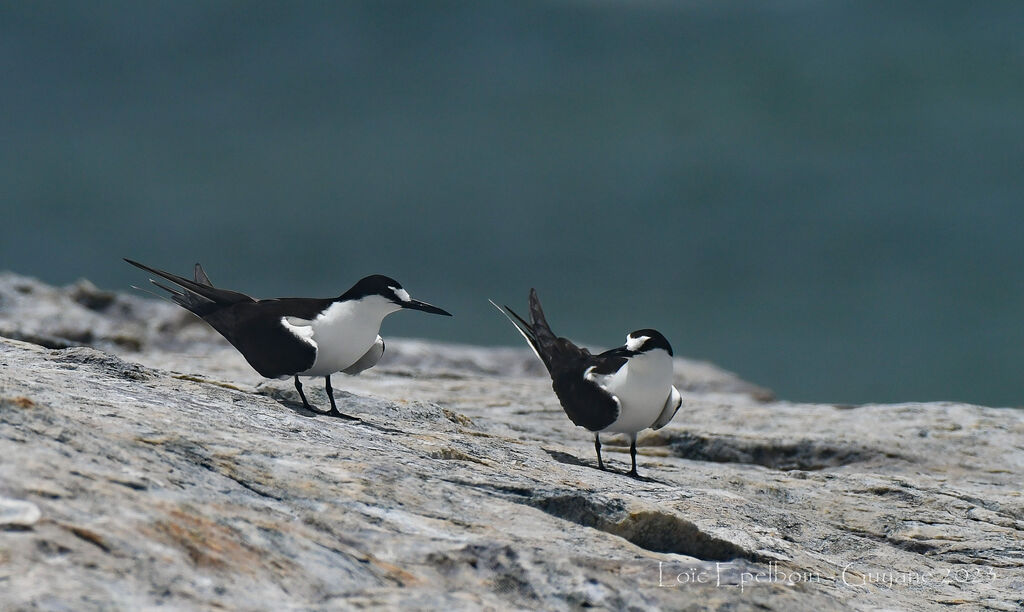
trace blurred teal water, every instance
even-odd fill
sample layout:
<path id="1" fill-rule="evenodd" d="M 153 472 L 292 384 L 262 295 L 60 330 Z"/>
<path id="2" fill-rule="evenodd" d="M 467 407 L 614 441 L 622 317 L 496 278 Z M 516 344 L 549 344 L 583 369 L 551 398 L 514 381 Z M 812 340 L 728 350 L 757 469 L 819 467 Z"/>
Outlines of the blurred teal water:
<path id="1" fill-rule="evenodd" d="M 678 354 L 711 360 L 790 399 L 847 402 L 950 399 L 1013 406 L 1024 404 L 1024 256 L 1020 237 L 1024 222 L 1024 3 L 905 2 L 651 2 L 620 2 L 70 3 L 6 3 L 0 12 L 0 267 L 63 284 L 84 276 L 102 286 L 125 289 L 141 277 L 119 260 L 123 255 L 184 273 L 201 260 L 215 282 L 260 296 L 338 294 L 366 273 L 397 277 L 414 295 L 455 312 L 451 321 L 402 313 L 385 322 L 385 333 L 487 344 L 517 344 L 521 340 L 485 299 L 523 307 L 529 287 L 537 287 L 557 332 L 596 345 L 617 345 L 631 328 L 656 327 L 669 336 Z"/>

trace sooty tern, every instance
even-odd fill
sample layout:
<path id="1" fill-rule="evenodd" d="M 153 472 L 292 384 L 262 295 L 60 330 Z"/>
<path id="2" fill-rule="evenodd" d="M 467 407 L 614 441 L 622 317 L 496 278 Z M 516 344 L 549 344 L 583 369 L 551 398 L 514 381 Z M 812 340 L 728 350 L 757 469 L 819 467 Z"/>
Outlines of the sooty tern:
<path id="1" fill-rule="evenodd" d="M 323 376 L 332 409 L 326 413 L 346 418 L 336 407 L 330 376 L 337 372 L 354 375 L 375 365 L 384 353 L 385 344 L 378 334 L 383 318 L 403 308 L 447 316 L 452 315 L 441 308 L 413 299 L 397 281 L 382 275 L 366 276 L 337 298 L 286 298 L 257 300 L 241 293 L 214 287 L 199 263 L 195 264 L 193 280 L 153 268 L 126 258 L 130 264 L 164 278 L 181 287 L 176 289 L 151 279 L 153 284 L 169 293 L 172 300 L 204 320 L 229 341 L 258 373 L 267 378 L 284 378 L 292 376 L 305 408 L 315 412 L 304 395 L 298 376 Z"/>
<path id="2" fill-rule="evenodd" d="M 556 337 L 547 323 L 535 290 L 530 290 L 529 305 L 532 324 L 526 321 L 507 306 L 503 309 L 492 301 L 493 305 L 507 317 L 526 340 L 547 369 L 552 379 L 552 387 L 566 414 L 573 423 L 594 432 L 598 467 L 605 470 L 601 455 L 600 433 L 623 433 L 630 436 L 631 476 L 638 477 L 636 466 L 636 434 L 645 428 L 659 429 L 671 420 L 681 406 L 681 396 L 672 383 L 672 349 L 666 338 L 654 329 L 643 329 L 631 332 L 623 346 L 595 355 L 585 348 L 578 347 L 566 338 Z"/>

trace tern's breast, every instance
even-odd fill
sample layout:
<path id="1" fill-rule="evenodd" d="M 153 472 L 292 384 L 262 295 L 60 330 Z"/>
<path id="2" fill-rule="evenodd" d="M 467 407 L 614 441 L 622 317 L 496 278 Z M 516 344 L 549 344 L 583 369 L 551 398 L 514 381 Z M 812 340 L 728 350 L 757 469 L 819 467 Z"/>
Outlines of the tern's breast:
<path id="1" fill-rule="evenodd" d="M 360 359 L 376 341 L 384 315 L 360 302 L 339 302 L 332 305 L 319 316 L 311 321 L 312 339 L 316 346 L 317 352 L 313 366 L 308 370 L 299 374 L 306 376 L 326 376 L 345 369 Z"/>
<path id="2" fill-rule="evenodd" d="M 619 418 L 603 431 L 621 433 L 633 433 L 649 427 L 658 419 L 671 392 L 673 371 L 672 366 L 672 359 L 664 350 L 656 349 L 634 357 L 606 382 L 606 389 L 619 399 L 621 410 Z"/>

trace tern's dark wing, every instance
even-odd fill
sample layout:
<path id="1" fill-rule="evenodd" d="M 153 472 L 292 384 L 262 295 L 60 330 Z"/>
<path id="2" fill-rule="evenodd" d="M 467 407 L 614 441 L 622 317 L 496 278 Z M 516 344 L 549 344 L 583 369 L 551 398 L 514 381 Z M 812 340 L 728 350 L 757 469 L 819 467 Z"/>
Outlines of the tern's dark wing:
<path id="1" fill-rule="evenodd" d="M 200 263 L 197 262 L 194 267 L 194 274 L 195 282 L 212 287 L 213 285 L 208 276 L 207 276 Z"/>
<path id="2" fill-rule="evenodd" d="M 630 357 L 636 354 L 636 353 L 627 349 L 624 346 L 609 350 L 592 357 L 589 367 L 593 367 L 592 373 L 603 375 L 610 375 L 615 373 L 625 365 Z"/>
<path id="3" fill-rule="evenodd" d="M 196 263 L 193 280 L 125 259 L 128 263 L 161 277 L 179 287 L 175 288 L 153 281 L 156 286 L 168 292 L 175 302 L 202 318 L 239 350 L 252 367 L 263 376 L 273 378 L 305 371 L 313 365 L 316 355 L 316 347 L 311 338 L 304 338 L 290 330 L 283 324 L 282 319 L 312 320 L 331 304 L 331 299 L 288 298 L 257 301 L 242 293 L 214 287 L 200 265 Z"/>
<path id="4" fill-rule="evenodd" d="M 305 371 L 313 365 L 316 355 L 316 347 L 311 339 L 304 339 L 286 327 L 282 320 L 311 320 L 330 305 L 331 299 L 284 298 L 239 303 L 219 309 L 202 317 L 238 349 L 254 369 L 265 377 L 274 378 Z"/>
<path id="5" fill-rule="evenodd" d="M 531 288 L 529 296 L 530 323 L 506 306 L 502 309 L 492 302 L 509 320 L 523 336 L 546 367 L 551 377 L 553 389 L 569 419 L 575 424 L 593 431 L 600 431 L 617 420 L 620 410 L 618 400 L 585 376 L 586 370 L 593 365 L 601 365 L 609 360 L 592 355 L 587 349 L 579 347 L 566 338 L 556 336 L 548 324 L 535 290 Z"/>
<path id="6" fill-rule="evenodd" d="M 599 365 L 590 353 L 582 354 L 583 348 L 577 359 L 565 359 L 566 352 L 562 352 L 563 358 L 553 362 L 553 368 L 551 372 L 552 386 L 566 414 L 573 423 L 592 431 L 599 431 L 609 426 L 618 419 L 621 407 L 618 400 L 595 382 L 585 376 L 587 371 L 591 366 Z"/>

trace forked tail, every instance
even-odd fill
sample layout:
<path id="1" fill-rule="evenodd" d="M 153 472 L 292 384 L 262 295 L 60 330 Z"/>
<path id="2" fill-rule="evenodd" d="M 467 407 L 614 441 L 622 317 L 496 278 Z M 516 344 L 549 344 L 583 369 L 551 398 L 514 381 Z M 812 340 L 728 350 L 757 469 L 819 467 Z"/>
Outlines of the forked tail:
<path id="1" fill-rule="evenodd" d="M 526 340 L 537 356 L 550 372 L 551 368 L 551 357 L 556 346 L 557 338 L 549 327 L 542 309 L 535 289 L 531 289 L 529 299 L 530 312 L 532 323 L 527 322 L 509 307 L 505 304 L 504 308 L 489 300 L 516 328 Z"/>
<path id="2" fill-rule="evenodd" d="M 170 299 L 179 305 L 199 316 L 204 317 L 228 305 L 244 301 L 254 301 L 250 297 L 237 292 L 215 288 L 198 262 L 194 269 L 194 281 L 177 275 L 153 268 L 129 259 L 124 259 L 127 263 L 157 275 L 179 286 L 180 288 L 172 288 L 153 279 L 149 279 L 152 284 L 170 294 Z"/>

